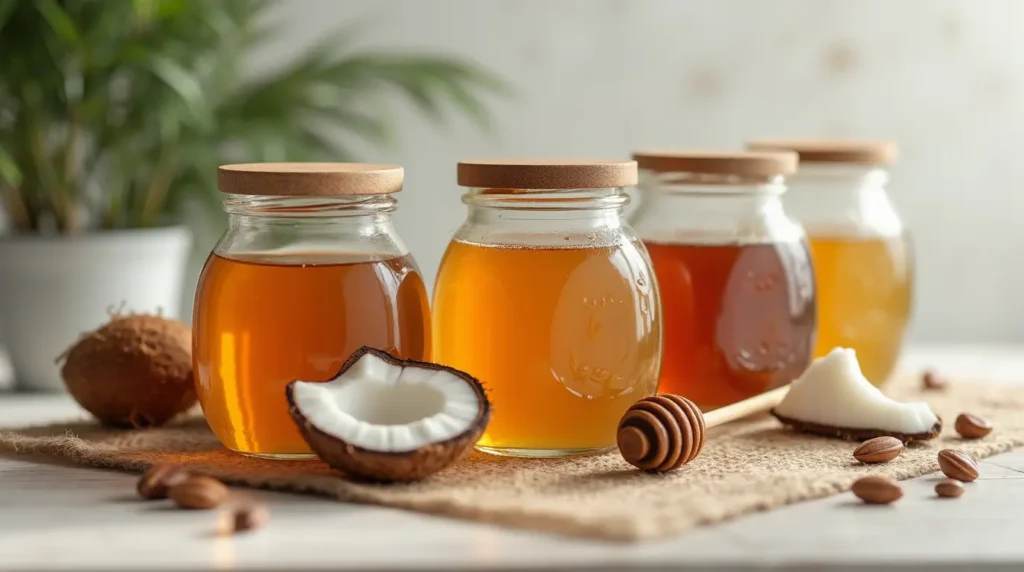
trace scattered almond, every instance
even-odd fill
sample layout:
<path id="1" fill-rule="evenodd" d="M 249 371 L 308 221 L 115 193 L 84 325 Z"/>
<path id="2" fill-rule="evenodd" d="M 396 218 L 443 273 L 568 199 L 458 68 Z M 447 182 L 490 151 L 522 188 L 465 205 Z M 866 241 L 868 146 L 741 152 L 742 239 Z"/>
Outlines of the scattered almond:
<path id="1" fill-rule="evenodd" d="M 985 419 L 969 413 L 962 413 L 956 418 L 955 425 L 956 432 L 966 439 L 976 439 L 984 437 L 991 433 L 993 429 L 993 425 Z"/>
<path id="2" fill-rule="evenodd" d="M 903 495 L 902 489 L 898 483 L 892 479 L 887 477 L 876 475 L 871 475 L 859 479 L 852 484 L 852 492 L 865 503 L 872 504 L 890 504 L 901 498 Z"/>
<path id="3" fill-rule="evenodd" d="M 148 499 L 160 499 L 167 498 L 169 489 L 174 486 L 183 482 L 190 476 L 183 466 L 172 464 L 158 464 L 149 468 L 138 481 L 137 490 L 141 497 Z"/>
<path id="4" fill-rule="evenodd" d="M 963 482 L 971 482 L 978 478 L 980 470 L 978 464 L 969 456 L 959 451 L 948 449 L 944 449 L 938 453 L 938 461 L 941 471 L 948 477 Z"/>
<path id="5" fill-rule="evenodd" d="M 963 484 L 959 481 L 954 479 L 944 479 L 935 485 L 935 491 L 939 497 L 950 498 L 954 498 L 959 497 L 963 494 L 964 490 Z"/>
<path id="6" fill-rule="evenodd" d="M 233 517 L 233 532 L 239 532 L 251 530 L 264 526 L 269 520 L 269 512 L 266 506 L 260 503 L 248 502 L 237 507 L 234 512 Z"/>
<path id="7" fill-rule="evenodd" d="M 193 475 L 183 482 L 170 488 L 168 495 L 180 509 L 210 509 L 216 507 L 229 497 L 230 490 L 218 480 L 210 477 L 199 475 Z"/>
<path id="8" fill-rule="evenodd" d="M 932 390 L 937 390 L 944 389 L 947 384 L 946 378 L 935 372 L 930 370 L 924 372 L 923 377 L 923 384 L 925 389 Z"/>
<path id="9" fill-rule="evenodd" d="M 865 441 L 853 451 L 853 455 L 855 459 L 863 463 L 882 463 L 890 461 L 900 455 L 904 448 L 903 442 L 893 436 L 882 436 Z"/>

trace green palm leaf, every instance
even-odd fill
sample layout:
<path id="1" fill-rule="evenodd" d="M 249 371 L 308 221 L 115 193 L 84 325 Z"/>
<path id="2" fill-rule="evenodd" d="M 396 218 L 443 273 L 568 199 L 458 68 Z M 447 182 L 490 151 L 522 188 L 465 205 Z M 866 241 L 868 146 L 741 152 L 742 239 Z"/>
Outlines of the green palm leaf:
<path id="1" fill-rule="evenodd" d="M 48 219 L 56 222 L 57 230 L 148 226 L 181 220 L 185 212 L 198 207 L 215 216 L 220 213 L 215 181 L 217 164 L 239 161 L 359 160 L 351 144 L 358 142 L 384 148 L 395 141 L 394 105 L 408 105 L 440 125 L 451 116 L 465 116 L 481 128 L 490 127 L 486 98 L 509 93 L 503 82 L 472 63 L 443 54 L 408 53 L 359 47 L 370 24 L 358 19 L 332 33 L 282 67 L 258 77 L 244 76 L 245 61 L 279 30 L 265 19 L 273 0 L 130 0 L 113 2 L 81 0 L 0 0 L 0 196 L 18 231 L 37 233 Z M 89 208 L 88 225 L 75 217 L 82 206 Z"/>

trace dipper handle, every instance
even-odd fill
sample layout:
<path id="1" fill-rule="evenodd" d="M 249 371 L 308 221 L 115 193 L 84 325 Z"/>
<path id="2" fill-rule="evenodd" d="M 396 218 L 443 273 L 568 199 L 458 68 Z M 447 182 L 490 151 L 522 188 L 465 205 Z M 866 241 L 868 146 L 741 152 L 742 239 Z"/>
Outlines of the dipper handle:
<path id="1" fill-rule="evenodd" d="M 731 422 L 754 414 L 766 412 L 779 404 L 788 391 L 788 385 L 704 414 L 693 402 L 679 395 L 660 394 L 642 399 L 632 405 L 621 418 L 618 428 L 617 439 L 618 448 L 625 461 L 642 470 L 652 472 L 665 472 L 674 470 L 690 462 L 700 454 L 706 441 L 707 428 Z"/>
<path id="2" fill-rule="evenodd" d="M 755 396 L 739 402 L 713 410 L 703 415 L 706 428 L 711 428 L 725 424 L 760 413 L 764 413 L 769 411 L 780 403 L 788 392 L 788 385 Z"/>

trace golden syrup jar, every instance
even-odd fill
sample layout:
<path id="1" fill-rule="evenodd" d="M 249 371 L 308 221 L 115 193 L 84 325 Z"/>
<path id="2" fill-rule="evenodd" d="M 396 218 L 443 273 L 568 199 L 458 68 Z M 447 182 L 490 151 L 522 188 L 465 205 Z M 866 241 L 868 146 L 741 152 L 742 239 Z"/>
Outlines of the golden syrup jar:
<path id="1" fill-rule="evenodd" d="M 750 142 L 750 148 L 788 150 L 799 153 L 800 165 L 797 173 L 789 179 L 789 191 L 785 197 L 787 209 L 805 228 L 809 236 L 818 290 L 819 331 L 815 357 L 823 355 L 836 346 L 854 349 L 864 375 L 878 387 L 890 378 L 897 364 L 912 313 L 913 270 L 913 250 L 909 235 L 887 192 L 888 166 L 896 159 L 896 144 L 881 141 L 766 140 Z"/>
<path id="2" fill-rule="evenodd" d="M 393 194 L 402 188 L 403 172 L 397 166 L 352 164 L 259 164 L 223 166 L 219 174 L 230 224 L 206 262 L 197 287 L 193 319 L 193 362 L 199 400 L 212 431 L 227 448 L 243 454 L 273 458 L 300 458 L 313 456 L 288 413 L 284 388 L 290 380 L 327 381 L 336 375 L 345 360 L 364 344 L 403 358 L 421 360 L 430 356 L 429 302 L 419 270 L 393 227 L 391 214 L 397 206 Z"/>
<path id="3" fill-rule="evenodd" d="M 658 151 L 635 152 L 641 171 L 637 206 L 630 219 L 649 251 L 660 290 L 664 319 L 664 356 L 659 391 L 685 395 L 705 412 L 734 403 L 787 384 L 800 375 L 810 362 L 815 340 L 816 316 L 813 269 L 804 231 L 783 209 L 784 177 L 796 170 L 797 161 L 794 153 Z"/>
<path id="4" fill-rule="evenodd" d="M 459 164 L 458 183 L 470 189 L 462 196 L 469 216 L 454 236 L 441 262 L 433 294 L 433 361 L 463 370 L 478 378 L 487 389 L 493 405 L 493 417 L 477 447 L 484 452 L 510 456 L 551 457 L 597 453 L 615 448 L 617 422 L 631 404 L 656 392 L 661 356 L 661 319 L 658 292 L 646 250 L 621 215 L 628 198 L 622 188 L 636 182 L 636 164 L 631 161 L 512 161 L 468 161 Z"/>

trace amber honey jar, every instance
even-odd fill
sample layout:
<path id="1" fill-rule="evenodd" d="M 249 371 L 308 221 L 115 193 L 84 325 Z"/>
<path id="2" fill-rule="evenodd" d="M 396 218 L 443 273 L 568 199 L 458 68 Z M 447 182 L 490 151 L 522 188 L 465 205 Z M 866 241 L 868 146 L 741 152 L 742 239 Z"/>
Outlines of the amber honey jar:
<path id="1" fill-rule="evenodd" d="M 637 169 L 634 161 L 587 161 L 497 160 L 460 162 L 457 183 L 469 190 L 462 196 L 469 215 L 452 240 L 441 262 L 434 290 L 433 360 L 474 374 L 488 390 L 493 407 L 493 417 L 477 447 L 485 452 L 516 456 L 551 457 L 602 452 L 615 447 L 617 421 L 632 403 L 656 392 L 661 355 L 661 318 L 658 292 L 646 250 L 623 218 L 622 209 L 628 199 L 622 188 L 636 183 Z"/>
<path id="2" fill-rule="evenodd" d="M 751 148 L 798 152 L 800 159 L 799 171 L 788 180 L 789 191 L 784 198 L 787 209 L 804 227 L 809 237 L 817 282 L 819 324 L 816 356 L 824 355 L 837 345 L 855 350 L 862 372 L 874 385 L 882 385 L 891 375 L 897 363 L 912 310 L 913 256 L 910 238 L 887 192 L 888 170 L 898 155 L 896 145 L 887 141 L 817 140 L 766 140 L 749 143 Z"/>
<path id="3" fill-rule="evenodd" d="M 650 254 L 661 295 L 664 321 L 664 356 L 659 390 L 684 395 L 705 411 L 724 406 L 791 382 L 810 364 L 815 339 L 816 317 L 814 277 L 804 230 L 783 210 L 784 176 L 794 171 L 798 162 L 794 153 L 648 151 L 635 153 L 642 174 L 637 189 L 639 204 L 632 214 L 632 222 Z"/>
<path id="4" fill-rule="evenodd" d="M 197 287 L 193 320 L 193 360 L 199 400 L 211 429 L 227 448 L 244 454 L 276 458 L 298 458 L 312 455 L 286 410 L 285 385 L 292 380 L 327 381 L 336 375 L 346 358 L 363 344 L 384 350 L 398 357 L 421 360 L 430 357 L 429 302 L 418 268 L 394 229 L 391 216 L 397 205 L 394 195 L 403 185 L 403 168 L 389 165 L 301 163 L 226 165 L 217 173 L 230 225 L 207 259 Z"/>

